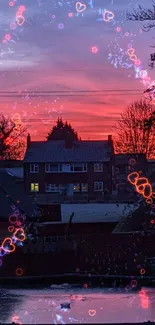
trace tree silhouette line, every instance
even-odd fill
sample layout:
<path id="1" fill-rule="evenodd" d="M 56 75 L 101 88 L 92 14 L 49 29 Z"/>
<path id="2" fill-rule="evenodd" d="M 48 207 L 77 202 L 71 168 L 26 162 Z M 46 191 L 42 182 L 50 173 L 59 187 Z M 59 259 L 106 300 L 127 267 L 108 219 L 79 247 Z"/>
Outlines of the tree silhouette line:
<path id="1" fill-rule="evenodd" d="M 119 120 L 113 127 L 114 137 L 113 135 L 115 153 L 134 154 L 145 154 L 148 159 L 155 157 L 155 112 L 154 107 L 151 102 L 148 98 L 144 98 L 134 102 L 129 105 L 120 116 Z M 1 114 L 0 117 L 0 160 L 17 159 L 23 159 L 26 148 L 26 143 L 27 129 L 23 127 L 23 124 L 15 121 Z M 72 141 L 81 141 L 81 137 L 79 137 L 78 132 L 73 128 L 71 124 L 62 120 L 62 118 L 58 118 L 55 125 L 53 125 L 46 138 L 46 141 L 55 141 L 59 140 Z"/>

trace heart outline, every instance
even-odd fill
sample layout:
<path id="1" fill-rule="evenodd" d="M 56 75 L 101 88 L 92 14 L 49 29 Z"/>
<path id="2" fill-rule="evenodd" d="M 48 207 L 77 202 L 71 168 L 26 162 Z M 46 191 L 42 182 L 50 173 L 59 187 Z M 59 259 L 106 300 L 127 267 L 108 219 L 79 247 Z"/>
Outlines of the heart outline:
<path id="1" fill-rule="evenodd" d="M 96 310 L 91 310 L 91 308 L 88 312 L 90 316 L 95 316 L 96 314 Z"/>
<path id="2" fill-rule="evenodd" d="M 6 252 L 10 253 L 14 252 L 16 247 L 15 246 L 13 243 L 12 239 L 9 237 L 8 237 L 4 239 L 1 246 L 1 249 L 5 251 Z M 8 249 L 4 247 L 4 246 L 7 240 L 8 242 L 9 240 L 9 246 L 14 248 L 11 249 Z"/>
<path id="3" fill-rule="evenodd" d="M 76 11 L 80 13 L 85 11 L 86 9 L 86 5 L 80 2 L 77 2 L 76 5 Z M 78 7 L 78 6 L 82 7 L 80 10 Z"/>
<path id="4" fill-rule="evenodd" d="M 22 26 L 24 24 L 25 20 L 25 19 L 22 15 L 20 16 L 16 16 L 16 21 L 18 25 L 18 26 Z"/>
<path id="5" fill-rule="evenodd" d="M 135 172 L 130 173 L 127 177 L 128 181 L 133 185 L 136 185 L 139 178 L 139 173 Z M 131 177 L 135 177 L 134 178 L 132 181 Z"/>
<path id="6" fill-rule="evenodd" d="M 114 13 L 110 11 L 106 10 L 105 11 L 103 14 L 103 20 L 106 22 L 108 22 L 114 18 Z M 107 19 L 106 17 L 107 15 Z"/>
<path id="7" fill-rule="evenodd" d="M 16 230 L 13 235 L 14 238 L 19 241 L 23 242 L 26 238 L 23 228 L 20 228 L 16 229 Z M 17 236 L 19 236 L 19 232 L 21 232 L 20 237 L 21 235 L 22 239 Z"/>

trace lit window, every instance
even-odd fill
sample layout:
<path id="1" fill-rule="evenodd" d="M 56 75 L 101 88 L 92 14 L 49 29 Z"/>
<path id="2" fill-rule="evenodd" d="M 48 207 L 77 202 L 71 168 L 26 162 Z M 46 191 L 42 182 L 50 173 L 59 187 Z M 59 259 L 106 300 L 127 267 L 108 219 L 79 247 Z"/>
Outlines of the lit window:
<path id="1" fill-rule="evenodd" d="M 101 163 L 95 163 L 94 166 L 94 172 L 103 172 L 103 164 Z"/>
<path id="2" fill-rule="evenodd" d="M 80 192 L 80 185 L 81 184 L 78 183 L 74 184 L 74 188 L 73 186 L 74 192 Z"/>
<path id="3" fill-rule="evenodd" d="M 31 192 L 39 192 L 39 183 L 31 183 Z"/>
<path id="4" fill-rule="evenodd" d="M 94 191 L 103 191 L 103 182 L 94 182 Z"/>
<path id="5" fill-rule="evenodd" d="M 81 186 L 81 191 L 84 192 L 88 192 L 88 184 L 86 183 L 82 183 Z"/>
<path id="6" fill-rule="evenodd" d="M 37 164 L 30 164 L 30 173 L 38 173 L 39 171 L 39 165 Z"/>

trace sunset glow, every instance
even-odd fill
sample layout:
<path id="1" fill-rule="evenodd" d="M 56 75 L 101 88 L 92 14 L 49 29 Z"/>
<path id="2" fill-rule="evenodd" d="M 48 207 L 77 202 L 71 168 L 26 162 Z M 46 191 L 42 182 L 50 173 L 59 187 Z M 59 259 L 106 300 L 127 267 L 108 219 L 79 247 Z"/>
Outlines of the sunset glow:
<path id="1" fill-rule="evenodd" d="M 31 134 L 33 140 L 43 140 L 57 119 L 61 117 L 71 123 L 82 139 L 105 139 L 109 133 L 114 134 L 113 125 L 120 119 L 120 114 L 133 100 L 141 98 L 145 89 L 153 79 L 153 71 L 148 69 L 148 60 L 150 53 L 149 45 L 152 41 L 152 32 L 144 33 L 141 28 L 141 24 L 127 21 L 125 17 L 127 10 L 131 10 L 135 6 L 131 4 L 126 5 L 123 0 L 119 1 L 104 1 L 104 7 L 101 0 L 96 8 L 94 0 L 85 0 L 81 2 L 69 1 L 63 1 L 62 5 L 54 0 L 50 2 L 40 0 L 32 2 L 11 1 L 7 4 L 2 0 L 2 15 L 4 19 L 0 20 L 2 37 L 0 53 L 1 61 L 0 69 L 1 77 L 0 82 L 1 92 L 0 111 L 11 116 L 17 113 L 23 123 Z M 151 5 L 151 1 L 143 1 L 142 5 L 147 6 Z"/>

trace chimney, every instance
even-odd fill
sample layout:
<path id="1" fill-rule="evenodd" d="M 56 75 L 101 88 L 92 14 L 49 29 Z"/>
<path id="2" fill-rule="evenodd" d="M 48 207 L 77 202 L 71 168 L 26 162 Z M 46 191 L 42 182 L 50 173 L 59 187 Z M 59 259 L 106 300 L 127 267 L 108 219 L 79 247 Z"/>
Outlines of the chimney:
<path id="1" fill-rule="evenodd" d="M 114 146 L 113 142 L 112 135 L 108 135 L 108 141 L 112 149 L 112 154 L 114 154 Z"/>
<path id="2" fill-rule="evenodd" d="M 31 143 L 31 138 L 29 133 L 27 136 L 27 147 L 28 149 Z"/>
<path id="3" fill-rule="evenodd" d="M 65 149 L 71 149 L 73 146 L 73 140 L 69 138 L 65 140 Z"/>

